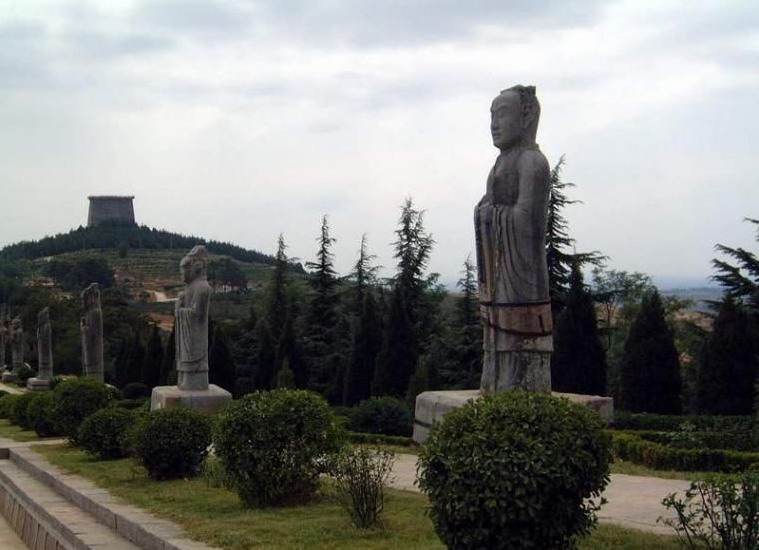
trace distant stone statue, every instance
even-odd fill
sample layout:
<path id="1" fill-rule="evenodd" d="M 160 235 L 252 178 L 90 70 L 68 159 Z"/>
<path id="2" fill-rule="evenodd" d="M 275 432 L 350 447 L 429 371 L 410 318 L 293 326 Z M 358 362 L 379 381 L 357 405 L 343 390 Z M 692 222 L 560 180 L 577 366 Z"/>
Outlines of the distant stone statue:
<path id="1" fill-rule="evenodd" d="M 49 314 L 49 308 L 46 307 L 38 313 L 37 339 L 38 361 L 38 373 L 36 377 L 27 379 L 27 388 L 32 391 L 40 391 L 49 389 L 51 380 L 53 376 L 52 333 Z"/>
<path id="2" fill-rule="evenodd" d="M 483 391 L 497 391 L 516 387 L 536 391 L 551 392 L 550 359 L 552 351 L 552 319 L 549 295 L 545 243 L 550 182 L 550 169 L 547 161 L 536 143 L 540 106 L 533 86 L 515 86 L 501 92 L 494 100 L 491 107 L 491 131 L 493 144 L 501 151 L 487 179 L 486 193 L 475 209 L 475 225 L 481 314 L 484 325 L 484 351 L 481 387 Z"/>
<path id="3" fill-rule="evenodd" d="M 11 322 L 10 334 L 11 344 L 12 369 L 15 374 L 24 366 L 24 336 L 21 318 L 17 315 Z"/>
<path id="4" fill-rule="evenodd" d="M 83 308 L 83 314 L 80 321 L 80 326 L 82 345 L 82 375 L 87 378 L 91 378 L 103 382 L 104 376 L 103 341 L 103 320 L 99 287 L 98 283 L 92 283 L 83 290 L 80 296 Z"/>
<path id="5" fill-rule="evenodd" d="M 175 307 L 176 331 L 176 365 L 178 377 L 178 386 L 179 390 L 204 391 L 209 389 L 208 368 L 208 319 L 210 300 L 210 287 L 207 281 L 207 252 L 205 246 L 197 245 L 181 260 L 180 269 L 187 288 L 179 294 Z"/>

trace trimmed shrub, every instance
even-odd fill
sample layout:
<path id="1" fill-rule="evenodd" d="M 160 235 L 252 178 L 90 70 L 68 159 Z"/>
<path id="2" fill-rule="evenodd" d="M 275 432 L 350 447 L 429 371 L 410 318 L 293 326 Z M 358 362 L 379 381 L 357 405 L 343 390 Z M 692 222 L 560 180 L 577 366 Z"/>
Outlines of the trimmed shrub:
<path id="1" fill-rule="evenodd" d="M 149 412 L 150 403 L 149 399 L 141 398 L 135 399 L 122 399 L 114 402 L 113 406 L 124 409 L 131 410 L 142 409 L 146 404 Z"/>
<path id="2" fill-rule="evenodd" d="M 56 419 L 54 405 L 54 397 L 50 391 L 32 393 L 32 398 L 27 407 L 27 425 L 41 437 L 49 437 L 61 435 L 60 427 Z"/>
<path id="3" fill-rule="evenodd" d="M 412 419 L 408 407 L 404 401 L 391 397 L 374 397 L 362 401 L 352 410 L 347 428 L 352 431 L 361 432 L 376 433 L 395 436 L 410 436 L 412 429 Z"/>
<path id="4" fill-rule="evenodd" d="M 151 390 L 146 384 L 133 382 L 126 385 L 123 389 L 123 399 L 132 399 L 149 398 L 151 394 Z"/>
<path id="5" fill-rule="evenodd" d="M 0 418 L 9 419 L 10 421 L 11 414 L 15 405 L 15 402 L 22 396 L 14 394 L 8 394 L 0 397 Z"/>
<path id="6" fill-rule="evenodd" d="M 20 395 L 13 405 L 13 407 L 10 413 L 10 421 L 14 424 L 25 429 L 32 429 L 29 423 L 27 414 L 29 405 L 35 397 L 35 393 L 29 392 Z"/>
<path id="7" fill-rule="evenodd" d="M 79 429 L 85 418 L 108 405 L 111 398 L 111 392 L 105 384 L 91 379 L 80 378 L 65 380 L 59 383 L 53 392 L 54 398 L 55 415 L 63 433 L 75 444 Z"/>
<path id="8" fill-rule="evenodd" d="M 685 422 L 695 425 L 696 431 L 706 431 L 740 433 L 746 434 L 751 431 L 754 426 L 754 419 L 750 416 L 726 416 L 692 415 L 687 416 L 673 415 L 662 415 L 642 413 L 631 413 L 623 411 L 615 411 L 613 427 L 617 429 L 628 430 L 678 431 Z"/>
<path id="9" fill-rule="evenodd" d="M 81 448 L 89 454 L 105 460 L 118 459 L 127 456 L 129 448 L 129 433 L 137 418 L 137 414 L 130 410 L 113 407 L 109 407 L 100 410 L 87 417 L 81 424 L 77 438 Z"/>
<path id="10" fill-rule="evenodd" d="M 596 521 L 597 502 L 609 479 L 610 447 L 599 416 L 587 408 L 542 393 L 511 390 L 484 396 L 448 413 L 443 422 L 433 429 L 419 456 L 419 486 L 430 498 L 432 519 L 437 533 L 448 548 L 465 549 L 571 549 L 576 536 L 588 533 Z"/>
<path id="11" fill-rule="evenodd" d="M 33 377 L 37 375 L 36 371 L 28 365 L 24 364 L 17 370 L 18 384 L 21 387 L 26 387 L 26 383 L 28 379 Z"/>
<path id="12" fill-rule="evenodd" d="M 260 506 L 302 503 L 311 498 L 318 486 L 318 476 L 323 470 L 323 457 L 338 448 L 339 431 L 326 401 L 320 395 L 304 390 L 278 389 L 270 392 L 257 391 L 231 403 L 220 418 L 215 443 L 217 455 L 221 458 L 238 495 L 246 506 Z"/>
<path id="13" fill-rule="evenodd" d="M 745 433 L 699 431 L 681 431 L 673 432 L 641 430 L 639 431 L 618 431 L 618 433 L 627 433 L 648 441 L 677 448 L 697 448 L 716 449 L 753 452 L 758 450 L 756 440 Z"/>
<path id="14" fill-rule="evenodd" d="M 147 470 L 152 479 L 161 480 L 189 477 L 198 473 L 211 443 L 211 421 L 208 415 L 186 408 L 152 410 L 136 427 L 134 434 L 135 453 Z"/>
<path id="15" fill-rule="evenodd" d="M 694 448 L 677 448 L 645 440 L 634 432 L 612 432 L 612 443 L 614 454 L 618 458 L 659 470 L 732 472 L 745 470 L 759 465 L 759 452 L 745 452 L 716 449 Z"/>
<path id="16" fill-rule="evenodd" d="M 330 461 L 329 473 L 334 478 L 341 504 L 348 512 L 355 526 L 361 528 L 369 528 L 375 526 L 379 521 L 379 517 L 384 507 L 384 489 L 391 472 L 395 457 L 393 452 L 380 449 L 369 449 L 361 447 L 353 447 L 346 451 L 336 454 Z"/>
<path id="17" fill-rule="evenodd" d="M 394 436 L 388 436 L 380 434 L 353 432 L 346 432 L 347 441 L 354 444 L 387 445 L 391 445 L 409 447 L 416 445 L 412 438 L 408 437 Z"/>

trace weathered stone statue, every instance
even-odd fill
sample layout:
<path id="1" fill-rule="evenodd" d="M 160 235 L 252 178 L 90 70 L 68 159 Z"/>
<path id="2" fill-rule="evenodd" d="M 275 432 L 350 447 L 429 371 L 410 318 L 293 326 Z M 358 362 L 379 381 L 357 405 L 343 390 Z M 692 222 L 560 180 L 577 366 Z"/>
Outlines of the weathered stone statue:
<path id="1" fill-rule="evenodd" d="M 184 291 L 180 293 L 176 302 L 175 311 L 176 365 L 178 380 L 177 386 L 163 386 L 154 388 L 151 397 L 151 410 L 184 406 L 208 413 L 218 413 L 232 400 L 231 394 L 223 388 L 209 383 L 208 344 L 208 320 L 211 289 L 207 281 L 207 267 L 208 255 L 204 246 L 200 245 L 194 247 L 181 261 L 180 270 L 186 286 Z"/>
<path id="2" fill-rule="evenodd" d="M 552 351 L 552 318 L 549 297 L 545 242 L 550 181 L 550 171 L 548 163 L 535 141 L 540 112 L 540 106 L 533 86 L 515 86 L 501 92 L 494 100 L 491 107 L 491 131 L 493 144 L 501 151 L 487 179 L 486 193 L 475 209 L 475 225 L 481 313 L 484 324 L 484 353 L 481 386 L 482 391 L 495 391 L 517 387 L 536 391 L 551 392 L 550 359 Z"/>
<path id="3" fill-rule="evenodd" d="M 49 308 L 46 307 L 38 313 L 37 341 L 38 359 L 38 372 L 37 376 L 27 380 L 27 388 L 32 391 L 48 390 L 53 373 L 52 334 L 49 313 Z"/>
<path id="4" fill-rule="evenodd" d="M 175 307 L 176 331 L 176 353 L 178 384 L 179 390 L 208 390 L 208 318 L 210 299 L 210 286 L 207 281 L 207 253 L 204 246 L 200 245 L 193 248 L 188 255 L 184 257 L 180 264 L 180 269 L 186 286 L 185 290 L 179 294 Z"/>
<path id="5" fill-rule="evenodd" d="M 80 326 L 82 345 L 82 373 L 84 377 L 91 378 L 103 382 L 104 370 L 103 347 L 103 321 L 99 287 L 98 283 L 91 283 L 80 295 L 84 312 L 80 322 Z"/>
<path id="6" fill-rule="evenodd" d="M 16 374 L 20 368 L 24 365 L 24 336 L 21 318 L 17 315 L 11 322 L 10 334 L 11 342 L 12 370 Z"/>

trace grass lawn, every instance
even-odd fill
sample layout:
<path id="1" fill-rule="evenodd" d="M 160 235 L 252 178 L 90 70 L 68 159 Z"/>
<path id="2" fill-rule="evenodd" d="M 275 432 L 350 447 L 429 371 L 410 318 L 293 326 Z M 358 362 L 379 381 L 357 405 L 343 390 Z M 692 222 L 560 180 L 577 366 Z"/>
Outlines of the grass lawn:
<path id="1" fill-rule="evenodd" d="M 7 438 L 19 442 L 36 441 L 42 439 L 33 431 L 26 430 L 18 426 L 14 425 L 7 419 L 0 419 L 0 438 Z"/>
<path id="2" fill-rule="evenodd" d="M 362 530 L 352 527 L 347 515 L 336 502 L 328 484 L 324 486 L 321 496 L 312 505 L 285 508 L 248 510 L 243 508 L 235 494 L 227 490 L 208 487 L 202 479 L 153 482 L 148 479 L 143 469 L 128 459 L 108 462 L 94 460 L 79 450 L 66 445 L 34 447 L 53 463 L 68 471 L 86 477 L 127 501 L 183 526 L 191 537 L 228 550 L 289 549 L 306 549 L 313 550 L 342 548 L 359 549 L 443 549 L 426 514 L 427 500 L 424 495 L 388 489 L 386 502 L 384 529 Z M 658 536 L 602 524 L 578 546 L 580 550 L 639 550 L 647 547 L 662 550 L 679 549 L 675 538 Z"/>

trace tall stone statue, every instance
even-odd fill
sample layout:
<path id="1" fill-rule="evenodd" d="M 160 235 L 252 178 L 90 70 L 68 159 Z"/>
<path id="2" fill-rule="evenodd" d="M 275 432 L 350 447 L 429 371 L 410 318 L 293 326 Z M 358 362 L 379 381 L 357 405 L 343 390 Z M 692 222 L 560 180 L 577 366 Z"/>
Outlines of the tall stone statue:
<path id="1" fill-rule="evenodd" d="M 11 344 L 12 369 L 15 374 L 24 366 L 24 336 L 22 322 L 20 317 L 16 316 L 11 322 L 10 334 Z"/>
<path id="2" fill-rule="evenodd" d="M 27 380 L 27 388 L 32 391 L 39 391 L 49 389 L 53 373 L 52 334 L 49 313 L 49 308 L 45 307 L 38 314 L 37 339 L 38 361 L 38 372 L 37 376 Z"/>
<path id="3" fill-rule="evenodd" d="M 103 382 L 104 372 L 103 343 L 103 320 L 99 287 L 98 283 L 91 283 L 87 288 L 83 290 L 80 296 L 83 308 L 83 314 L 80 321 L 80 326 L 82 345 L 82 375 L 87 378 L 91 378 Z"/>
<path id="4" fill-rule="evenodd" d="M 179 390 L 208 390 L 208 318 L 210 302 L 210 287 L 207 281 L 207 252 L 204 246 L 195 246 L 181 261 L 180 268 L 186 287 L 179 295 L 175 307 L 176 331 L 176 353 L 178 384 Z"/>
<path id="5" fill-rule="evenodd" d="M 487 179 L 486 193 L 475 209 L 475 228 L 481 315 L 484 323 L 484 353 L 481 386 L 482 391 L 497 391 L 516 387 L 536 391 L 551 392 L 550 359 L 552 351 L 552 319 L 549 295 L 545 243 L 550 182 L 549 164 L 536 143 L 540 106 L 533 87 L 519 85 L 502 91 L 494 100 L 491 107 L 491 132 L 494 146 L 501 150 Z"/>
<path id="6" fill-rule="evenodd" d="M 184 291 L 179 294 L 175 306 L 176 367 L 178 378 L 178 386 L 161 386 L 153 388 L 151 399 L 151 410 L 184 406 L 203 412 L 214 414 L 224 409 L 232 399 L 231 393 L 217 385 L 209 384 L 208 339 L 208 321 L 211 289 L 207 281 L 207 268 L 208 256 L 205 246 L 197 245 L 181 260 L 180 271 L 186 286 Z"/>

